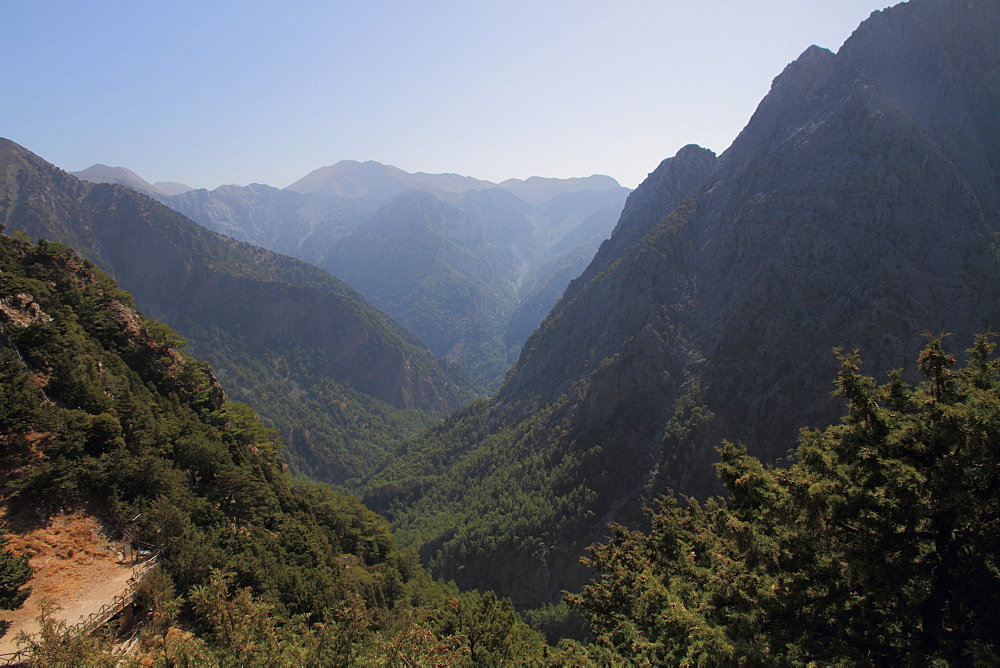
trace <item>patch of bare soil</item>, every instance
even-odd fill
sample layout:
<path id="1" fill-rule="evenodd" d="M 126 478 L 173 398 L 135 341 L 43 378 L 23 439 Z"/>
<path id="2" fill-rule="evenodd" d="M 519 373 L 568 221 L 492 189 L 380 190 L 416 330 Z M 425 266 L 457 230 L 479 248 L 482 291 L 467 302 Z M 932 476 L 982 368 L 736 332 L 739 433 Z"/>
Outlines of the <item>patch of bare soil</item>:
<path id="1" fill-rule="evenodd" d="M 33 590 L 21 610 L 0 612 L 0 654 L 17 651 L 16 640 L 19 630 L 30 634 L 38 632 L 39 602 L 44 598 L 53 599 L 61 608 L 55 616 L 73 625 L 82 617 L 98 609 L 123 589 L 132 573 L 132 562 L 122 559 L 121 543 L 110 540 L 100 522 L 92 516 L 82 512 L 55 515 L 44 523 L 31 518 L 0 515 L 0 528 L 9 538 L 7 546 L 15 555 L 29 555 L 34 574 L 28 584 Z"/>

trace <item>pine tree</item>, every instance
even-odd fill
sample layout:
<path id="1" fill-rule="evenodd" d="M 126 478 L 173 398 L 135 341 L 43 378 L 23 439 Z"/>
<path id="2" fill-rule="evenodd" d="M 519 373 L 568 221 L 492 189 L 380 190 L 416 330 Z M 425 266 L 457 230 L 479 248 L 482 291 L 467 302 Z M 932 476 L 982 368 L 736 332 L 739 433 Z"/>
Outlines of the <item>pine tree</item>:
<path id="1" fill-rule="evenodd" d="M 7 542 L 7 538 L 0 535 L 0 609 L 7 610 L 14 610 L 21 607 L 30 594 L 31 588 L 22 588 L 32 576 L 32 570 L 27 556 L 16 557 L 4 548 Z"/>

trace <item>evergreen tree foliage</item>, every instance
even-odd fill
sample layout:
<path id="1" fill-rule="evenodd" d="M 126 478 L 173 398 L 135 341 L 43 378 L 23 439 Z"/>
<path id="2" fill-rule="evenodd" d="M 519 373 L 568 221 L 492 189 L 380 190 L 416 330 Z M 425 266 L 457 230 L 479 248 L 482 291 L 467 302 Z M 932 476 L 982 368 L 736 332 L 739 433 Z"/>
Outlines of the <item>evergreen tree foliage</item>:
<path id="1" fill-rule="evenodd" d="M 16 557 L 4 548 L 7 542 L 7 538 L 0 535 L 0 609 L 6 610 L 19 609 L 30 594 L 31 589 L 22 587 L 31 578 L 32 571 L 26 556 Z"/>
<path id="2" fill-rule="evenodd" d="M 926 380 L 911 388 L 896 371 L 883 386 L 861 373 L 858 353 L 842 353 L 836 393 L 849 403 L 843 423 L 821 431 L 803 430 L 793 463 L 786 467 L 766 466 L 735 444 L 724 444 L 717 470 L 732 496 L 727 501 L 664 500 L 653 514 L 649 535 L 617 526 L 609 543 L 593 548 L 587 564 L 598 574 L 581 594 L 569 597 L 590 622 L 596 640 L 590 658 L 653 665 L 770 665 L 818 663 L 824 665 L 996 665 L 1000 660 L 998 636 L 1000 585 L 997 557 L 1000 552 L 1000 376 L 993 343 L 983 335 L 968 352 L 968 363 L 958 370 L 939 337 L 931 338 L 917 363 Z"/>

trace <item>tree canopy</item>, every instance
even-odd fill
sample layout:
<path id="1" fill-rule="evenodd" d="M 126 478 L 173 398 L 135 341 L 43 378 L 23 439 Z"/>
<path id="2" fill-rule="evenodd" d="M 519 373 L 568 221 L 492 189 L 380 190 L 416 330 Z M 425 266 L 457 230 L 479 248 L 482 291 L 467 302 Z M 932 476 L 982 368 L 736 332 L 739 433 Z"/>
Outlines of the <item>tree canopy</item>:
<path id="1" fill-rule="evenodd" d="M 717 471 L 732 496 L 725 500 L 664 499 L 653 512 L 649 535 L 617 526 L 607 544 L 592 548 L 587 564 L 597 573 L 580 595 L 569 597 L 593 626 L 594 646 L 575 649 L 594 660 L 659 665 L 752 665 L 815 662 L 831 665 L 991 664 L 1000 663 L 998 555 L 1000 551 L 1000 381 L 992 341 L 979 336 L 963 368 L 943 349 L 941 337 L 931 338 L 917 361 L 925 380 L 912 387 L 895 371 L 883 386 L 861 373 L 858 352 L 843 353 L 835 393 L 848 401 L 843 423 L 821 430 L 803 430 L 790 465 L 765 465 L 737 444 L 723 444 Z"/>

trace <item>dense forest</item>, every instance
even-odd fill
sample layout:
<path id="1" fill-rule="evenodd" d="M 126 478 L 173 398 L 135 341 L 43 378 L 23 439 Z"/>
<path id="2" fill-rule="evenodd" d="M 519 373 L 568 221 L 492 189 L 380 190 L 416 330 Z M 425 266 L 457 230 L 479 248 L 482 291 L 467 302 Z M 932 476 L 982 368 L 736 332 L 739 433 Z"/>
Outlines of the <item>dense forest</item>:
<path id="1" fill-rule="evenodd" d="M 883 386 L 861 373 L 858 353 L 843 353 L 835 393 L 848 401 L 843 423 L 820 430 L 805 429 L 788 465 L 769 467 L 737 445 L 723 444 L 717 470 L 729 493 L 727 500 L 663 499 L 652 514 L 652 529 L 646 534 L 617 527 L 609 543 L 593 549 L 587 562 L 597 576 L 580 594 L 569 597 L 590 622 L 596 641 L 585 653 L 599 663 L 655 665 L 997 665 L 1000 660 L 997 602 L 1000 592 L 1000 487 L 1000 365 L 989 337 L 978 338 L 961 369 L 936 336 L 919 355 L 918 366 L 925 380 L 909 387 L 896 371 Z"/>

